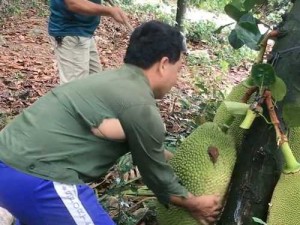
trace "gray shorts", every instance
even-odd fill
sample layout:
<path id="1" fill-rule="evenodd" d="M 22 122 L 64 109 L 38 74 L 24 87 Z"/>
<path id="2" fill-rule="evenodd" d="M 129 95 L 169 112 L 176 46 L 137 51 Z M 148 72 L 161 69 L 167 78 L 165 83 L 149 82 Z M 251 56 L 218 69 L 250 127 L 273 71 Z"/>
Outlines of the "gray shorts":
<path id="1" fill-rule="evenodd" d="M 50 37 L 52 43 L 54 47 L 54 51 L 57 61 L 59 73 L 60 80 L 60 84 L 66 83 L 70 81 L 88 76 L 90 74 L 100 72 L 102 68 L 101 67 L 100 61 L 95 41 L 93 37 L 66 36 L 62 38 L 61 43 L 57 43 L 54 37 Z"/>

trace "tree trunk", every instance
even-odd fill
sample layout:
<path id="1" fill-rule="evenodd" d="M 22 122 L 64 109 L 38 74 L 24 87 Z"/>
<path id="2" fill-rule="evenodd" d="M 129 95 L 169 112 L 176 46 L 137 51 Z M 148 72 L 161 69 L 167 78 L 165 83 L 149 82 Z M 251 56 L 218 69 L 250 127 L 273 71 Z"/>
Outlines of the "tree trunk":
<path id="1" fill-rule="evenodd" d="M 226 205 L 218 225 L 254 225 L 253 216 L 266 221 L 268 209 L 268 203 L 270 202 L 274 188 L 281 172 L 283 161 L 281 152 L 276 145 L 275 134 L 273 127 L 266 123 L 262 118 L 258 118 L 245 136 L 241 149 L 239 150 L 237 162 L 232 176 L 231 187 L 228 194 Z M 272 51 L 271 57 L 268 63 L 272 63 L 278 76 L 283 79 L 287 86 L 287 94 L 283 102 L 278 105 L 278 111 L 281 116 L 282 106 L 287 103 L 298 104 L 300 109 L 300 14 L 300 1 L 295 1 L 292 10 L 285 16 L 280 28 L 284 31 L 288 31 L 285 35 L 278 37 Z M 300 114 L 300 110 L 296 114 Z"/>
<path id="2" fill-rule="evenodd" d="M 187 5 L 187 0 L 177 0 L 177 5 L 176 22 L 176 27 L 178 27 L 182 32 L 183 30 L 183 21 L 185 16 Z"/>
<path id="3" fill-rule="evenodd" d="M 272 126 L 266 124 L 266 123 L 262 118 L 258 118 L 253 124 L 252 127 L 246 135 L 241 148 L 238 154 L 238 159 L 233 174 L 231 188 L 229 192 L 225 208 L 220 221 L 217 225 L 232 225 L 236 224 L 241 225 L 252 225 L 253 221 L 252 217 L 256 217 L 265 221 L 269 202 L 275 185 L 279 177 L 281 170 L 281 157 L 280 150 L 277 148 L 276 143 L 275 132 Z"/>

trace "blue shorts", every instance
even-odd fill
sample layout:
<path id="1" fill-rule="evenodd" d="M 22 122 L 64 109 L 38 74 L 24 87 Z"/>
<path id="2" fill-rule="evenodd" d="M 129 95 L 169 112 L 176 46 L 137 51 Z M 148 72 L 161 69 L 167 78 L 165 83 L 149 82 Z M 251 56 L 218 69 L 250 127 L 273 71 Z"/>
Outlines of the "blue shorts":
<path id="1" fill-rule="evenodd" d="M 7 209 L 9 211 L 17 218 L 17 224 L 28 225 L 113 225 L 115 224 L 108 214 L 100 205 L 92 189 L 87 185 L 68 185 L 43 179 L 23 173 L 12 168 L 0 161 L 0 206 Z"/>

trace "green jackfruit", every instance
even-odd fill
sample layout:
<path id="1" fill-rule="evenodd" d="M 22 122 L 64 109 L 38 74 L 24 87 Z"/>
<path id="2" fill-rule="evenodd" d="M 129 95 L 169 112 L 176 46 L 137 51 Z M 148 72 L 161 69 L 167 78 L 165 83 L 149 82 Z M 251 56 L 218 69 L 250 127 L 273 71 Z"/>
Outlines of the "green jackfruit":
<path id="1" fill-rule="evenodd" d="M 295 157 L 299 162 L 300 160 L 300 127 L 292 127 L 294 128 L 290 128 L 289 131 L 288 137 L 290 146 Z"/>
<path id="2" fill-rule="evenodd" d="M 245 132 L 245 130 L 239 127 L 242 122 L 243 121 L 245 116 L 241 115 L 234 116 L 228 112 L 226 108 L 225 103 L 221 103 L 221 104 L 217 110 L 213 122 L 217 123 L 220 126 L 229 126 L 227 133 L 233 137 L 237 148 L 241 145 Z M 241 102 L 242 99 L 245 93 L 247 92 L 248 88 L 243 85 L 243 83 L 241 83 L 235 86 L 234 86 L 232 90 L 228 95 L 225 100 L 228 101 L 232 101 Z"/>
<path id="3" fill-rule="evenodd" d="M 267 223 L 271 225 L 294 225 L 299 224 L 300 219 L 299 208 L 297 204 L 294 204 L 300 195 L 300 172 L 293 173 L 287 174 L 282 173 L 278 182 L 273 192 L 272 198 L 270 203 L 268 219 Z M 289 144 L 291 148 L 293 154 L 299 163 L 300 157 L 300 127 L 294 127 L 289 129 L 288 138 Z"/>
<path id="4" fill-rule="evenodd" d="M 222 132 L 216 123 L 207 122 L 200 126 L 191 134 L 185 139 L 177 150 L 174 156 L 170 161 L 170 164 L 181 181 L 184 186 L 192 193 L 196 195 L 215 194 L 220 194 L 222 197 L 226 193 L 236 159 L 236 152 L 234 143 L 232 137 Z M 179 220 L 181 225 L 198 225 L 196 221 L 184 210 L 178 207 L 172 206 L 168 209 L 158 203 L 157 212 L 157 218 L 160 225 L 172 225 L 179 224 Z"/>
<path id="5" fill-rule="evenodd" d="M 300 173 L 299 172 L 292 174 L 282 174 L 274 190 L 271 202 L 269 209 L 269 213 L 267 223 L 269 225 L 296 225 L 300 224 L 300 217 L 298 199 L 300 195 Z"/>

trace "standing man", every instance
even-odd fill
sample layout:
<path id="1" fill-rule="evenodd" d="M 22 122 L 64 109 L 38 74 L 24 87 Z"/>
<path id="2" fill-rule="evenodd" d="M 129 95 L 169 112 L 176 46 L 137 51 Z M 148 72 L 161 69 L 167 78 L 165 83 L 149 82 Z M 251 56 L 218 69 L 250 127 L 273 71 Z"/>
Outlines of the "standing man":
<path id="1" fill-rule="evenodd" d="M 103 72 L 54 88 L 19 115 L 0 132 L 0 206 L 9 210 L 24 225 L 114 225 L 113 221 L 100 205 L 92 189 L 84 183 L 95 182 L 111 168 L 119 158 L 128 152 L 131 152 L 134 164 L 138 167 L 144 182 L 155 194 L 160 202 L 165 205 L 172 204 L 187 209 L 195 219 L 203 224 L 210 224 L 215 221 L 220 211 L 220 198 L 214 195 L 202 196 L 195 196 L 187 191 L 179 182 L 173 170 L 166 161 L 163 144 L 165 135 L 163 122 L 156 104 L 155 98 L 162 98 L 176 83 L 178 74 L 182 66 L 182 55 L 185 50 L 181 33 L 169 25 L 155 21 L 150 21 L 136 28 L 131 37 L 124 60 L 125 64 L 121 68 Z"/>
<path id="2" fill-rule="evenodd" d="M 72 80 L 85 77 L 92 73 L 101 72 L 101 66 L 95 42 L 93 36 L 95 30 L 100 22 L 100 16 L 109 16 L 113 18 L 118 22 L 123 24 L 127 21 L 127 17 L 121 9 L 117 7 L 108 7 L 100 4 L 102 0 L 51 0 L 50 5 L 50 15 L 48 29 L 51 40 L 54 46 L 54 50 L 58 65 L 60 84 L 66 83 Z"/>

